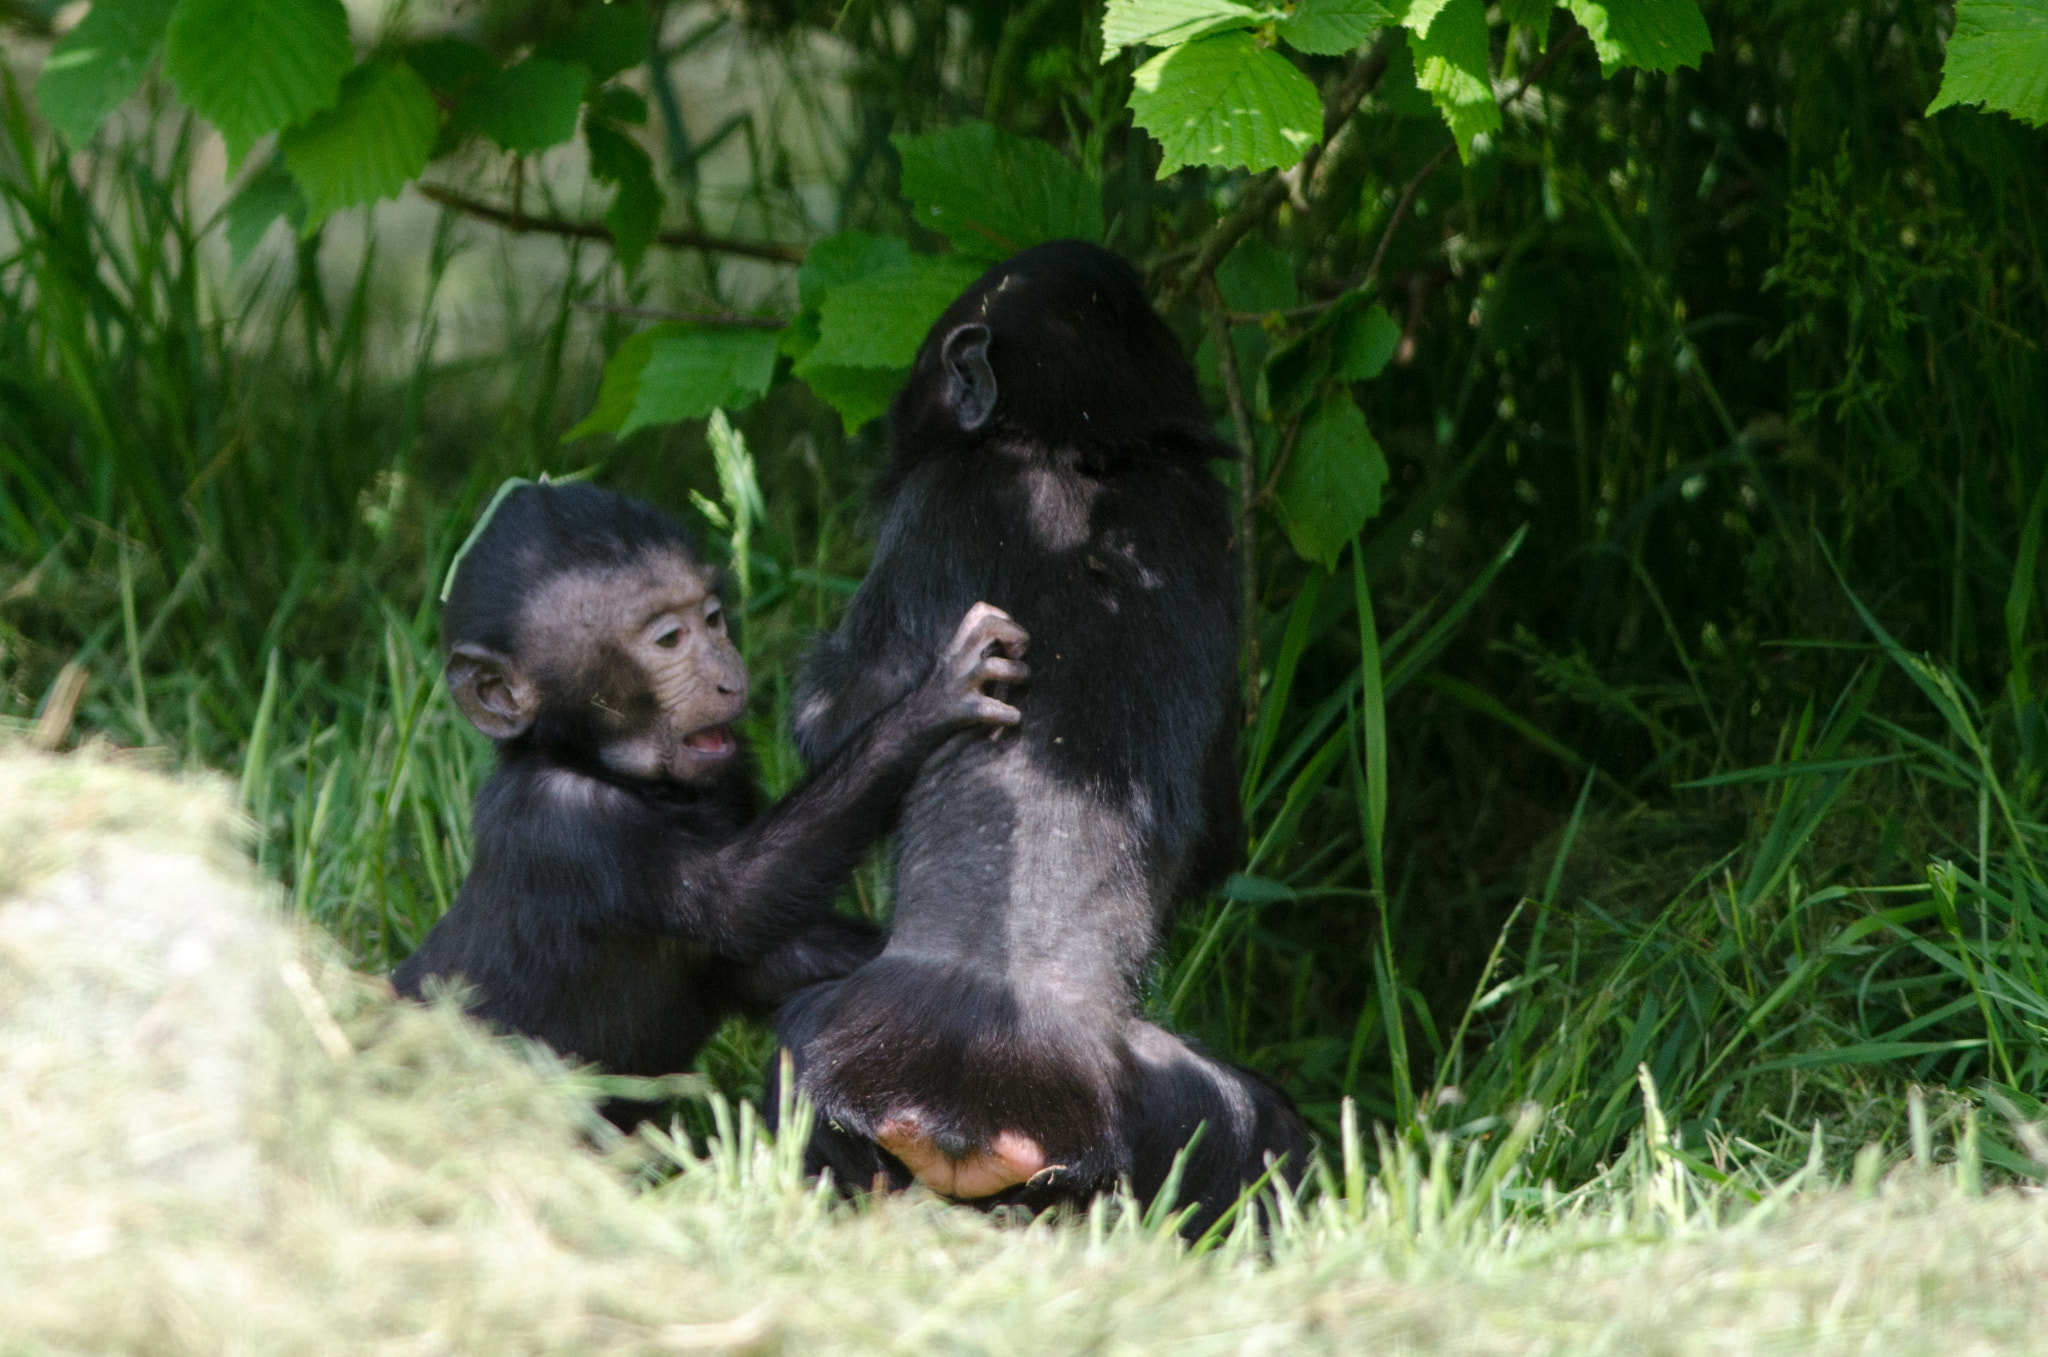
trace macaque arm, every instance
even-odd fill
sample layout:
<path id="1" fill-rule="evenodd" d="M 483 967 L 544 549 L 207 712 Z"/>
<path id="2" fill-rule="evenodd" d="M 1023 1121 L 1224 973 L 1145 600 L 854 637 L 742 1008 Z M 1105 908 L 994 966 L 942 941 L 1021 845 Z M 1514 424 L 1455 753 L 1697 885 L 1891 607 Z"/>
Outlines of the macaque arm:
<path id="1" fill-rule="evenodd" d="M 699 937 L 722 955 L 749 962 L 763 956 L 829 910 L 832 894 L 873 844 L 892 827 L 903 798 L 925 761 L 952 734 L 967 727 L 1016 725 L 1018 711 L 982 691 L 991 683 L 1022 682 L 1030 671 L 1018 660 L 1029 640 L 1016 623 L 994 608 L 979 603 L 967 614 L 939 661 L 912 691 L 863 725 L 828 762 L 729 842 L 711 852 L 685 855 L 664 892 L 667 927 Z"/>

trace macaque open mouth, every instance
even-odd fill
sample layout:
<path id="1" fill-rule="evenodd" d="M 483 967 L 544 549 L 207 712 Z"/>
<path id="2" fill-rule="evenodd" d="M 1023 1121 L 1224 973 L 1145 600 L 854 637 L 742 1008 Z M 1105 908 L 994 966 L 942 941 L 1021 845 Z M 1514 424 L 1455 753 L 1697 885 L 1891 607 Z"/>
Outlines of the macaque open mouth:
<path id="1" fill-rule="evenodd" d="M 729 726 L 721 724 L 696 731 L 684 737 L 683 745 L 694 752 L 709 757 L 725 757 L 736 751 L 736 740 Z"/>

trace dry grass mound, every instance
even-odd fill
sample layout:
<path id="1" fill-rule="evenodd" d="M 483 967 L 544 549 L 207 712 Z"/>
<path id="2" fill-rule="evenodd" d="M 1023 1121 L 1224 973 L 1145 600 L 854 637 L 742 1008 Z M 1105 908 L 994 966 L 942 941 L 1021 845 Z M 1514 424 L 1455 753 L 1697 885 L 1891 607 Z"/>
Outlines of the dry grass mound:
<path id="1" fill-rule="evenodd" d="M 381 982 L 351 974 L 322 939 L 288 923 L 245 862 L 223 791 L 94 759 L 0 755 L 0 1352 L 547 1352 L 706 1351 L 1714 1353 L 1764 1351 L 1951 1353 L 2032 1350 L 2048 1323 L 2048 1213 L 2032 1194 L 1970 1199 L 1936 1179 L 1896 1179 L 1875 1195 L 1793 1194 L 1728 1226 L 1703 1225 L 1680 1181 L 1619 1181 L 1536 1219 L 1504 1209 L 1498 1179 L 1462 1200 L 1426 1163 L 1393 1164 L 1292 1214 L 1264 1254 L 1248 1236 L 1194 1260 L 1134 1213 L 1106 1206 L 1073 1225 L 1009 1226 L 923 1198 L 857 1209 L 819 1195 L 743 1116 L 703 1162 L 663 1139 L 595 1147 L 587 1087 L 553 1061 L 483 1033 L 452 1012 L 396 1003 Z M 647 1168 L 665 1157 L 674 1172 L 652 1189 Z"/>

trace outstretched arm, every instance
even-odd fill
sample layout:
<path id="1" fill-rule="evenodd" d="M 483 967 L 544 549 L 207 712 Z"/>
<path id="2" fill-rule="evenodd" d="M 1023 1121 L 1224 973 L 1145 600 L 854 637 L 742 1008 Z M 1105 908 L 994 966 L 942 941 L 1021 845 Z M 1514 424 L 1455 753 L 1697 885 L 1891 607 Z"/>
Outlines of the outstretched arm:
<path id="1" fill-rule="evenodd" d="M 949 737 L 965 728 L 1014 726 L 1021 719 L 1016 709 L 983 691 L 989 684 L 1022 682 L 1030 673 L 1021 660 L 1029 637 L 1008 615 L 985 603 L 970 608 L 937 663 L 909 693 L 862 725 L 827 763 L 729 842 L 712 851 L 683 852 L 662 891 L 666 928 L 698 937 L 719 954 L 751 962 L 782 943 L 829 909 L 832 894 L 868 850 L 892 825 L 905 794 L 927 758 Z"/>
<path id="2" fill-rule="evenodd" d="M 807 767 L 820 768 L 840 752 L 863 725 L 913 691 L 928 664 L 917 647 L 900 640 L 877 643 L 848 636 L 844 627 L 855 623 L 850 619 L 840 632 L 820 637 L 807 653 L 799 678 L 792 720 L 792 734 Z"/>

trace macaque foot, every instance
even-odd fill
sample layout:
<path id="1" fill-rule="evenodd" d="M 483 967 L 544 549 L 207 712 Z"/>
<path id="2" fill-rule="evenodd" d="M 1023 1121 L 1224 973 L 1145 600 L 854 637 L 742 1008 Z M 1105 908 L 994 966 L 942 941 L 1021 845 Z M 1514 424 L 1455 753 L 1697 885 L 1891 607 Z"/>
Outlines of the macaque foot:
<path id="1" fill-rule="evenodd" d="M 1032 1179 L 1047 1168 L 1045 1154 L 1037 1142 L 1017 1131 L 997 1132 L 986 1146 L 955 1145 L 928 1130 L 919 1112 L 909 1111 L 893 1114 L 876 1129 L 876 1141 L 905 1165 L 921 1184 L 942 1195 L 965 1200 L 989 1196 Z"/>

